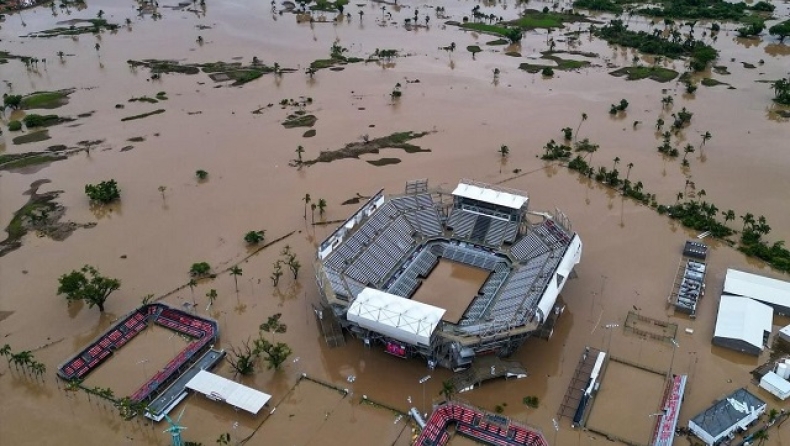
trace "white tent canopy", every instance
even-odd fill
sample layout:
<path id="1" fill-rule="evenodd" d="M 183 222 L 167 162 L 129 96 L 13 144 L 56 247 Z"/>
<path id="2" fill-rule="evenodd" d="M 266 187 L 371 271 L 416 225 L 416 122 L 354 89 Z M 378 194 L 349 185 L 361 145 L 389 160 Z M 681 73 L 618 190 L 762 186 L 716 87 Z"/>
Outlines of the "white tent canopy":
<path id="1" fill-rule="evenodd" d="M 251 413 L 256 414 L 267 403 L 271 396 L 252 388 L 248 387 L 212 373 L 205 370 L 200 370 L 186 385 L 187 388 L 201 393 L 205 395 L 210 399 L 223 402 Z"/>
<path id="2" fill-rule="evenodd" d="M 790 396 L 790 383 L 774 372 L 772 370 L 762 377 L 759 386 L 783 401 Z"/>
<path id="3" fill-rule="evenodd" d="M 790 282 L 788 282 L 748 273 L 733 269 L 728 269 L 727 272 L 724 285 L 724 294 L 728 294 L 747 297 L 764 302 L 770 305 L 785 307 L 790 307 Z"/>
<path id="4" fill-rule="evenodd" d="M 365 288 L 356 298 L 347 311 L 348 320 L 356 323 L 362 327 L 412 345 L 428 346 L 430 342 L 430 337 L 441 320 L 447 310 L 370 288 Z"/>
<path id="5" fill-rule="evenodd" d="M 528 197 L 491 188 L 460 182 L 452 193 L 452 195 L 510 208 L 518 210 L 528 201 Z"/>
<path id="6" fill-rule="evenodd" d="M 538 305 L 542 319 L 541 322 L 545 322 L 549 315 L 573 268 L 580 262 L 582 250 L 582 243 L 578 235 L 574 235 L 554 275 L 553 280 L 549 281 Z"/>
<path id="7" fill-rule="evenodd" d="M 764 333 L 772 331 L 773 310 L 768 306 L 751 299 L 735 296 L 722 295 L 715 327 L 714 338 L 721 338 L 739 340 L 746 342 L 762 350 Z"/>

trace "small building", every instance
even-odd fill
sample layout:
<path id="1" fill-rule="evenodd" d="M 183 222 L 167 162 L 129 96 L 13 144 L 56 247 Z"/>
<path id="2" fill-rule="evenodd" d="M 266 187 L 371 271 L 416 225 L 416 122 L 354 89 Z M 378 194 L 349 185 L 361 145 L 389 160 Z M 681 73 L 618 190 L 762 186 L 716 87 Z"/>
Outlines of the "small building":
<path id="1" fill-rule="evenodd" d="M 746 429 L 748 425 L 758 419 L 761 414 L 766 410 L 766 403 L 742 387 L 689 420 L 689 430 L 706 444 L 712 446 L 740 429 Z"/>
<path id="2" fill-rule="evenodd" d="M 769 306 L 748 298 L 726 295 L 722 295 L 720 301 L 712 344 L 757 356 L 760 354 L 772 330 L 773 311 Z"/>
<path id="3" fill-rule="evenodd" d="M 780 339 L 790 343 L 790 325 L 788 325 L 779 330 L 778 334 Z"/>
<path id="4" fill-rule="evenodd" d="M 784 400 L 790 397 L 790 383 L 780 375 L 772 371 L 764 375 L 760 381 L 759 386 L 775 396 L 781 400 Z"/>
<path id="5" fill-rule="evenodd" d="M 746 297 L 756 300 L 773 307 L 776 312 L 782 315 L 790 315 L 790 282 L 783 281 L 741 271 L 733 269 L 728 269 L 724 283 L 723 294 Z"/>

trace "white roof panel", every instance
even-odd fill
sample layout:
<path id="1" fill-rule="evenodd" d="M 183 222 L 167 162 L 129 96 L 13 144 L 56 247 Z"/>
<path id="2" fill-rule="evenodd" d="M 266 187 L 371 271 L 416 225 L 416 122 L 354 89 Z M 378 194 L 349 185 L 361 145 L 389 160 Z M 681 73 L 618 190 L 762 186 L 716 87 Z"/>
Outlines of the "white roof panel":
<path id="1" fill-rule="evenodd" d="M 216 401 L 222 401 L 228 404 L 246 411 L 255 414 L 267 403 L 271 396 L 252 388 L 243 385 L 212 373 L 205 370 L 200 370 L 186 385 L 187 388 L 199 392 Z"/>
<path id="2" fill-rule="evenodd" d="M 715 327 L 714 337 L 717 337 L 742 340 L 762 349 L 764 332 L 770 332 L 772 328 L 773 311 L 771 307 L 751 299 L 735 296 L 722 295 Z"/>
<path id="3" fill-rule="evenodd" d="M 767 303 L 781 306 L 790 307 L 790 282 L 783 281 L 741 271 L 728 268 L 724 285 L 724 293 L 747 297 L 762 301 Z"/>
<path id="4" fill-rule="evenodd" d="M 347 311 L 347 318 L 365 328 L 413 345 L 429 345 L 431 335 L 441 320 L 446 310 L 434 306 L 370 288 L 365 288 L 356 298 Z"/>
<path id="5" fill-rule="evenodd" d="M 471 199 L 514 209 L 520 209 L 528 201 L 528 197 L 486 187 L 460 182 L 452 194 L 455 196 Z"/>

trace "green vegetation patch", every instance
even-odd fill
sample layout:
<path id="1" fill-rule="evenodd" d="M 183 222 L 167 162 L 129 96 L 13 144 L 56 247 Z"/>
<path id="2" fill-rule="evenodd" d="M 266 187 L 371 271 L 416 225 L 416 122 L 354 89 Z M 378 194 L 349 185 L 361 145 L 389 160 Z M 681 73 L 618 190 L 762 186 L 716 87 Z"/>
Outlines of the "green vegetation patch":
<path id="1" fill-rule="evenodd" d="M 430 149 L 424 149 L 410 143 L 411 140 L 421 138 L 431 132 L 418 132 L 408 131 L 406 132 L 398 132 L 384 137 L 373 139 L 365 138 L 360 142 L 352 142 L 340 149 L 334 150 L 321 151 L 318 157 L 314 159 L 304 161 L 300 164 L 308 166 L 317 163 L 331 162 L 342 159 L 357 158 L 365 154 L 378 154 L 381 149 L 391 148 L 404 150 L 407 153 L 430 152 Z"/>
<path id="2" fill-rule="evenodd" d="M 691 57 L 691 67 L 696 71 L 703 71 L 707 65 L 718 57 L 718 51 L 712 47 L 691 37 L 683 42 L 678 32 L 672 36 L 672 40 L 661 37 L 660 32 L 649 33 L 642 31 L 637 32 L 629 30 L 622 20 L 614 19 L 608 24 L 594 31 L 595 35 L 610 43 L 636 49 L 646 54 L 660 55 L 672 58 L 678 58 L 686 56 Z"/>
<path id="3" fill-rule="evenodd" d="M 77 26 L 75 23 L 67 27 L 58 27 L 29 34 L 23 37 L 40 38 L 48 38 L 60 36 L 73 36 L 90 33 L 97 34 L 104 30 L 108 30 L 113 31 L 118 29 L 119 25 L 111 23 L 103 19 L 89 19 L 80 21 L 77 23 L 88 23 L 85 25 Z"/>
<path id="4" fill-rule="evenodd" d="M 143 96 L 139 97 L 133 97 L 128 100 L 128 102 L 140 102 L 152 103 L 156 103 L 160 102 L 157 99 L 146 96 Z"/>
<path id="5" fill-rule="evenodd" d="M 719 85 L 729 85 L 729 84 L 718 80 L 713 78 L 705 78 L 700 81 L 702 85 L 707 87 L 711 87 Z"/>
<path id="6" fill-rule="evenodd" d="M 390 165 L 399 164 L 402 160 L 398 158 L 379 158 L 381 159 L 373 160 L 369 160 L 366 162 L 377 167 L 380 167 Z"/>
<path id="7" fill-rule="evenodd" d="M 506 23 L 510 25 L 517 26 L 524 30 L 540 29 L 559 28 L 563 27 L 565 23 L 589 22 L 588 18 L 580 14 L 571 14 L 552 12 L 542 12 L 537 10 L 527 9 L 520 18 Z"/>
<path id="8" fill-rule="evenodd" d="M 344 7 L 349 4 L 349 0 L 337 0 L 333 2 L 328 0 L 316 0 L 314 4 L 309 7 L 309 9 L 315 11 L 338 12 L 342 13 L 344 11 Z"/>
<path id="9" fill-rule="evenodd" d="M 28 152 L 30 153 L 12 154 L 8 154 L 0 155 L 0 170 L 9 170 L 22 168 L 51 162 L 61 160 L 66 158 L 66 156 L 61 154 L 42 153 L 34 152 Z"/>
<path id="10" fill-rule="evenodd" d="M 549 60 L 555 62 L 556 66 L 546 64 L 534 63 L 523 63 L 519 65 L 519 68 L 530 73 L 542 72 L 545 68 L 567 71 L 586 67 L 590 65 L 590 62 L 586 61 L 581 61 L 569 59 L 564 59 L 555 55 L 563 52 L 556 52 L 546 51 L 541 53 L 544 60 Z"/>
<path id="11" fill-rule="evenodd" d="M 147 59 L 142 61 L 131 60 L 127 60 L 128 65 L 133 68 L 140 67 L 140 66 L 149 68 L 152 74 L 173 73 L 185 74 L 192 75 L 197 74 L 201 71 L 196 65 L 181 65 L 178 61 Z"/>
<path id="12" fill-rule="evenodd" d="M 623 11 L 623 7 L 615 1 L 611 0 L 577 0 L 572 3 L 575 8 L 580 8 L 595 11 L 608 12 L 616 14 L 621 14 Z"/>
<path id="13" fill-rule="evenodd" d="M 471 46 L 467 46 L 467 51 L 471 52 L 473 55 L 477 53 L 482 52 L 482 50 L 479 46 L 475 45 L 469 45 Z"/>
<path id="14" fill-rule="evenodd" d="M 317 122 L 317 117 L 313 115 L 309 114 L 299 115 L 293 114 L 288 116 L 282 124 L 285 128 L 306 127 L 312 127 Z"/>
<path id="15" fill-rule="evenodd" d="M 677 77 L 679 73 L 674 70 L 662 67 L 624 67 L 609 73 L 611 75 L 617 77 L 621 77 L 625 76 L 627 80 L 639 80 L 647 78 L 658 82 L 663 83 L 671 81 Z"/>
<path id="16" fill-rule="evenodd" d="M 497 39 L 485 43 L 486 45 L 491 46 L 500 46 L 509 44 L 509 41 L 508 41 L 504 39 Z"/>
<path id="17" fill-rule="evenodd" d="M 69 95 L 75 91 L 74 89 L 66 89 L 68 90 L 50 91 L 45 91 L 32 93 L 23 97 L 20 106 L 24 109 L 54 109 L 67 104 Z"/>
<path id="18" fill-rule="evenodd" d="M 317 132 L 316 131 L 315 129 L 310 129 L 303 133 L 305 134 L 301 135 L 305 138 L 310 138 L 315 136 Z"/>
<path id="19" fill-rule="evenodd" d="M 23 144 L 43 141 L 51 139 L 49 135 L 48 130 L 42 130 L 40 131 L 32 132 L 15 137 L 11 140 L 14 144 L 19 145 Z"/>
<path id="20" fill-rule="evenodd" d="M 6 51 L 0 51 L 0 64 L 4 64 L 11 60 L 15 59 L 27 63 L 33 59 L 33 58 L 26 56 L 20 56 L 12 54 Z"/>
<path id="21" fill-rule="evenodd" d="M 122 122 L 127 121 L 135 120 L 145 118 L 153 115 L 160 114 L 165 112 L 165 109 L 158 109 L 153 111 L 141 114 L 125 117 L 121 119 Z"/>

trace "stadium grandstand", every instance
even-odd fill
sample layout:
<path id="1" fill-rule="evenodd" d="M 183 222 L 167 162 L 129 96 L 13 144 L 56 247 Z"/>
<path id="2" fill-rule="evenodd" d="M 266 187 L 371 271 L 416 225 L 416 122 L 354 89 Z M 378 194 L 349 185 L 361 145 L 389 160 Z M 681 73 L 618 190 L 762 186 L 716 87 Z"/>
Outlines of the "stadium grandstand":
<path id="1" fill-rule="evenodd" d="M 197 316 L 165 305 L 156 303 L 141 306 L 122 318 L 78 353 L 67 360 L 59 367 L 57 373 L 59 377 L 67 381 L 82 380 L 105 361 L 112 357 L 113 352 L 121 348 L 151 324 L 155 324 L 183 335 L 191 339 L 186 348 L 180 352 L 160 371 L 146 381 L 130 398 L 134 403 L 150 403 L 186 370 L 202 357 L 215 343 L 219 334 L 218 325 L 215 321 Z"/>
<path id="2" fill-rule="evenodd" d="M 407 182 L 405 194 L 387 197 L 381 189 L 319 246 L 316 262 L 316 276 L 324 307 L 319 316 L 328 309 L 344 330 L 363 340 L 368 345 L 381 344 L 388 353 L 403 357 L 423 357 L 431 366 L 438 365 L 453 369 L 469 367 L 476 355 L 492 353 L 502 357 L 509 356 L 528 338 L 534 336 L 549 337 L 562 306 L 556 304 L 558 296 L 581 256 L 582 242 L 562 213 L 533 212 L 528 210 L 528 197 L 522 192 L 463 179 L 451 193 L 429 189 L 426 179 Z"/>
<path id="3" fill-rule="evenodd" d="M 448 444 L 452 435 L 447 431 L 453 424 L 456 433 L 473 439 L 486 445 L 507 446 L 548 446 L 548 442 L 539 430 L 514 422 L 508 418 L 501 415 L 489 413 L 460 402 L 455 401 L 437 406 L 414 444 L 416 446 L 442 446 Z"/>

